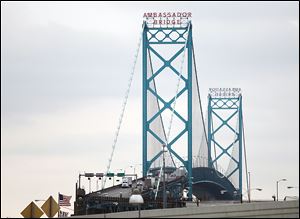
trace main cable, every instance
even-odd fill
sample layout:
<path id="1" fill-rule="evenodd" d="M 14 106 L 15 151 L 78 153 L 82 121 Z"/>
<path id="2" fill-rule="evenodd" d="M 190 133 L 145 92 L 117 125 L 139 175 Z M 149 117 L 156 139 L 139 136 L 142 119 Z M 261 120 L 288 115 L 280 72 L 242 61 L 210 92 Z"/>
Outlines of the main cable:
<path id="1" fill-rule="evenodd" d="M 247 185 L 248 197 L 249 199 L 249 194 L 250 190 L 249 185 L 250 184 L 248 176 L 248 172 L 247 161 L 246 150 L 245 139 L 244 124 L 244 120 L 243 115 L 241 116 L 242 120 L 242 127 L 243 137 L 242 135 L 243 139 L 244 151 L 245 163 L 246 179 Z"/>
<path id="2" fill-rule="evenodd" d="M 120 114 L 118 123 L 117 128 L 112 146 L 112 152 L 111 152 L 107 167 L 106 172 L 107 173 L 109 173 L 110 168 L 112 160 L 117 142 L 120 130 L 124 115 L 125 110 L 127 103 L 128 98 L 132 82 L 135 70 L 135 67 L 136 65 L 139 52 L 143 34 L 145 26 L 145 22 L 144 22 L 142 27 L 142 31 L 141 31 L 137 49 L 135 53 L 134 60 L 134 61 L 130 75 L 130 76 L 127 89 L 126 90 L 124 100 L 122 105 L 121 114 Z M 104 179 L 103 189 L 105 186 L 106 180 L 106 176 Z"/>

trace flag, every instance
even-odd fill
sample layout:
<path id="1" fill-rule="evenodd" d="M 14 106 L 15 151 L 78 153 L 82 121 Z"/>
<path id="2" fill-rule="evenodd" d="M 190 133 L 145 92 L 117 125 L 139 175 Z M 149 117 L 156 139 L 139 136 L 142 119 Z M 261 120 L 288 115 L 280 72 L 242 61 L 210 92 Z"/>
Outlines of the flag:
<path id="1" fill-rule="evenodd" d="M 68 196 L 61 194 L 59 194 L 59 206 L 71 206 L 70 200 L 72 196 Z"/>
<path id="2" fill-rule="evenodd" d="M 58 218 L 59 216 L 60 218 L 63 217 L 68 217 L 68 212 L 66 212 L 59 210 Z"/>

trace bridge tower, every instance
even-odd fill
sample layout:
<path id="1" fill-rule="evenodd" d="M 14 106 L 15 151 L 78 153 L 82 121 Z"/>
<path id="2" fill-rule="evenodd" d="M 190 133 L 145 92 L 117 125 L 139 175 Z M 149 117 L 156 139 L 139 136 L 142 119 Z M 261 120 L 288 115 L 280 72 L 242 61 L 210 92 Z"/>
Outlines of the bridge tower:
<path id="1" fill-rule="evenodd" d="M 181 25 L 156 25 L 148 20 L 144 22 L 142 51 L 143 111 L 143 176 L 147 176 L 148 171 L 155 167 L 161 167 L 163 148 L 165 145 L 170 156 L 168 158 L 174 162 L 174 159 L 180 162 L 186 169 L 188 173 L 188 181 L 190 190 L 188 198 L 192 197 L 192 126 L 193 113 L 192 109 L 193 103 L 192 98 L 193 56 L 192 25 L 188 18 L 184 19 L 180 18 Z M 172 78 L 175 77 L 178 82 L 176 92 L 170 88 L 168 91 L 172 92 L 173 96 L 165 96 L 160 92 L 169 88 L 168 84 L 160 89 L 158 87 L 161 75 Z M 177 119 L 183 128 L 177 133 L 171 136 L 170 133 L 171 126 L 168 127 L 167 121 L 164 117 L 166 112 L 169 112 L 170 124 L 172 124 L 172 118 Z M 177 99 L 181 98 L 182 96 L 186 96 L 185 103 L 180 105 L 186 107 L 186 113 L 182 113 L 175 109 Z M 185 139 L 180 147 L 186 149 L 187 153 L 184 155 L 177 151 L 173 148 L 174 144 L 184 137 Z M 166 52 L 170 53 L 166 56 Z"/>
<path id="2" fill-rule="evenodd" d="M 208 97 L 208 167 L 213 168 L 219 171 L 232 182 L 235 188 L 236 196 L 237 194 L 240 198 L 242 194 L 242 169 L 243 131 L 242 97 L 242 96 L 240 88 L 211 88 Z M 226 168 L 226 171 L 222 171 L 222 168 Z"/>

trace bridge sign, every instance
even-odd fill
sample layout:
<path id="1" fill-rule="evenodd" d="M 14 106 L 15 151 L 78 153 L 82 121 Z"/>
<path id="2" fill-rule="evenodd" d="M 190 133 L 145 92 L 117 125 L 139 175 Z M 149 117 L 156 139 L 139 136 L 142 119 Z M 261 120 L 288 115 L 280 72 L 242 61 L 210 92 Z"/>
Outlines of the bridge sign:
<path id="1" fill-rule="evenodd" d="M 124 177 L 125 175 L 125 173 L 117 173 L 117 177 Z"/>
<path id="2" fill-rule="evenodd" d="M 109 177 L 114 177 L 114 173 L 107 173 L 106 176 Z"/>
<path id="3" fill-rule="evenodd" d="M 174 25 L 172 26 L 179 25 L 187 25 L 192 16 L 192 13 L 190 12 L 147 12 L 149 13 L 144 13 L 143 17 L 147 24 L 147 25 L 151 25 L 155 26 L 160 25 L 158 26 Z"/>
<path id="4" fill-rule="evenodd" d="M 31 202 L 21 213 L 21 215 L 25 218 L 39 218 L 44 214 L 42 210 L 40 210 L 40 208 L 33 202 Z"/>

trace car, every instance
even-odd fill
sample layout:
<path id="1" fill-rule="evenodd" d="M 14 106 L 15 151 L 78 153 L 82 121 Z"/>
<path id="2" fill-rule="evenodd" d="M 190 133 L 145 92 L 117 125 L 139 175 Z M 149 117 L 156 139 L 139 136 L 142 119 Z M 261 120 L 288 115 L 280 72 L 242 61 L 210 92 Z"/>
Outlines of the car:
<path id="1" fill-rule="evenodd" d="M 122 181 L 121 187 L 123 188 L 127 188 L 132 187 L 132 177 L 124 177 L 123 176 Z"/>

